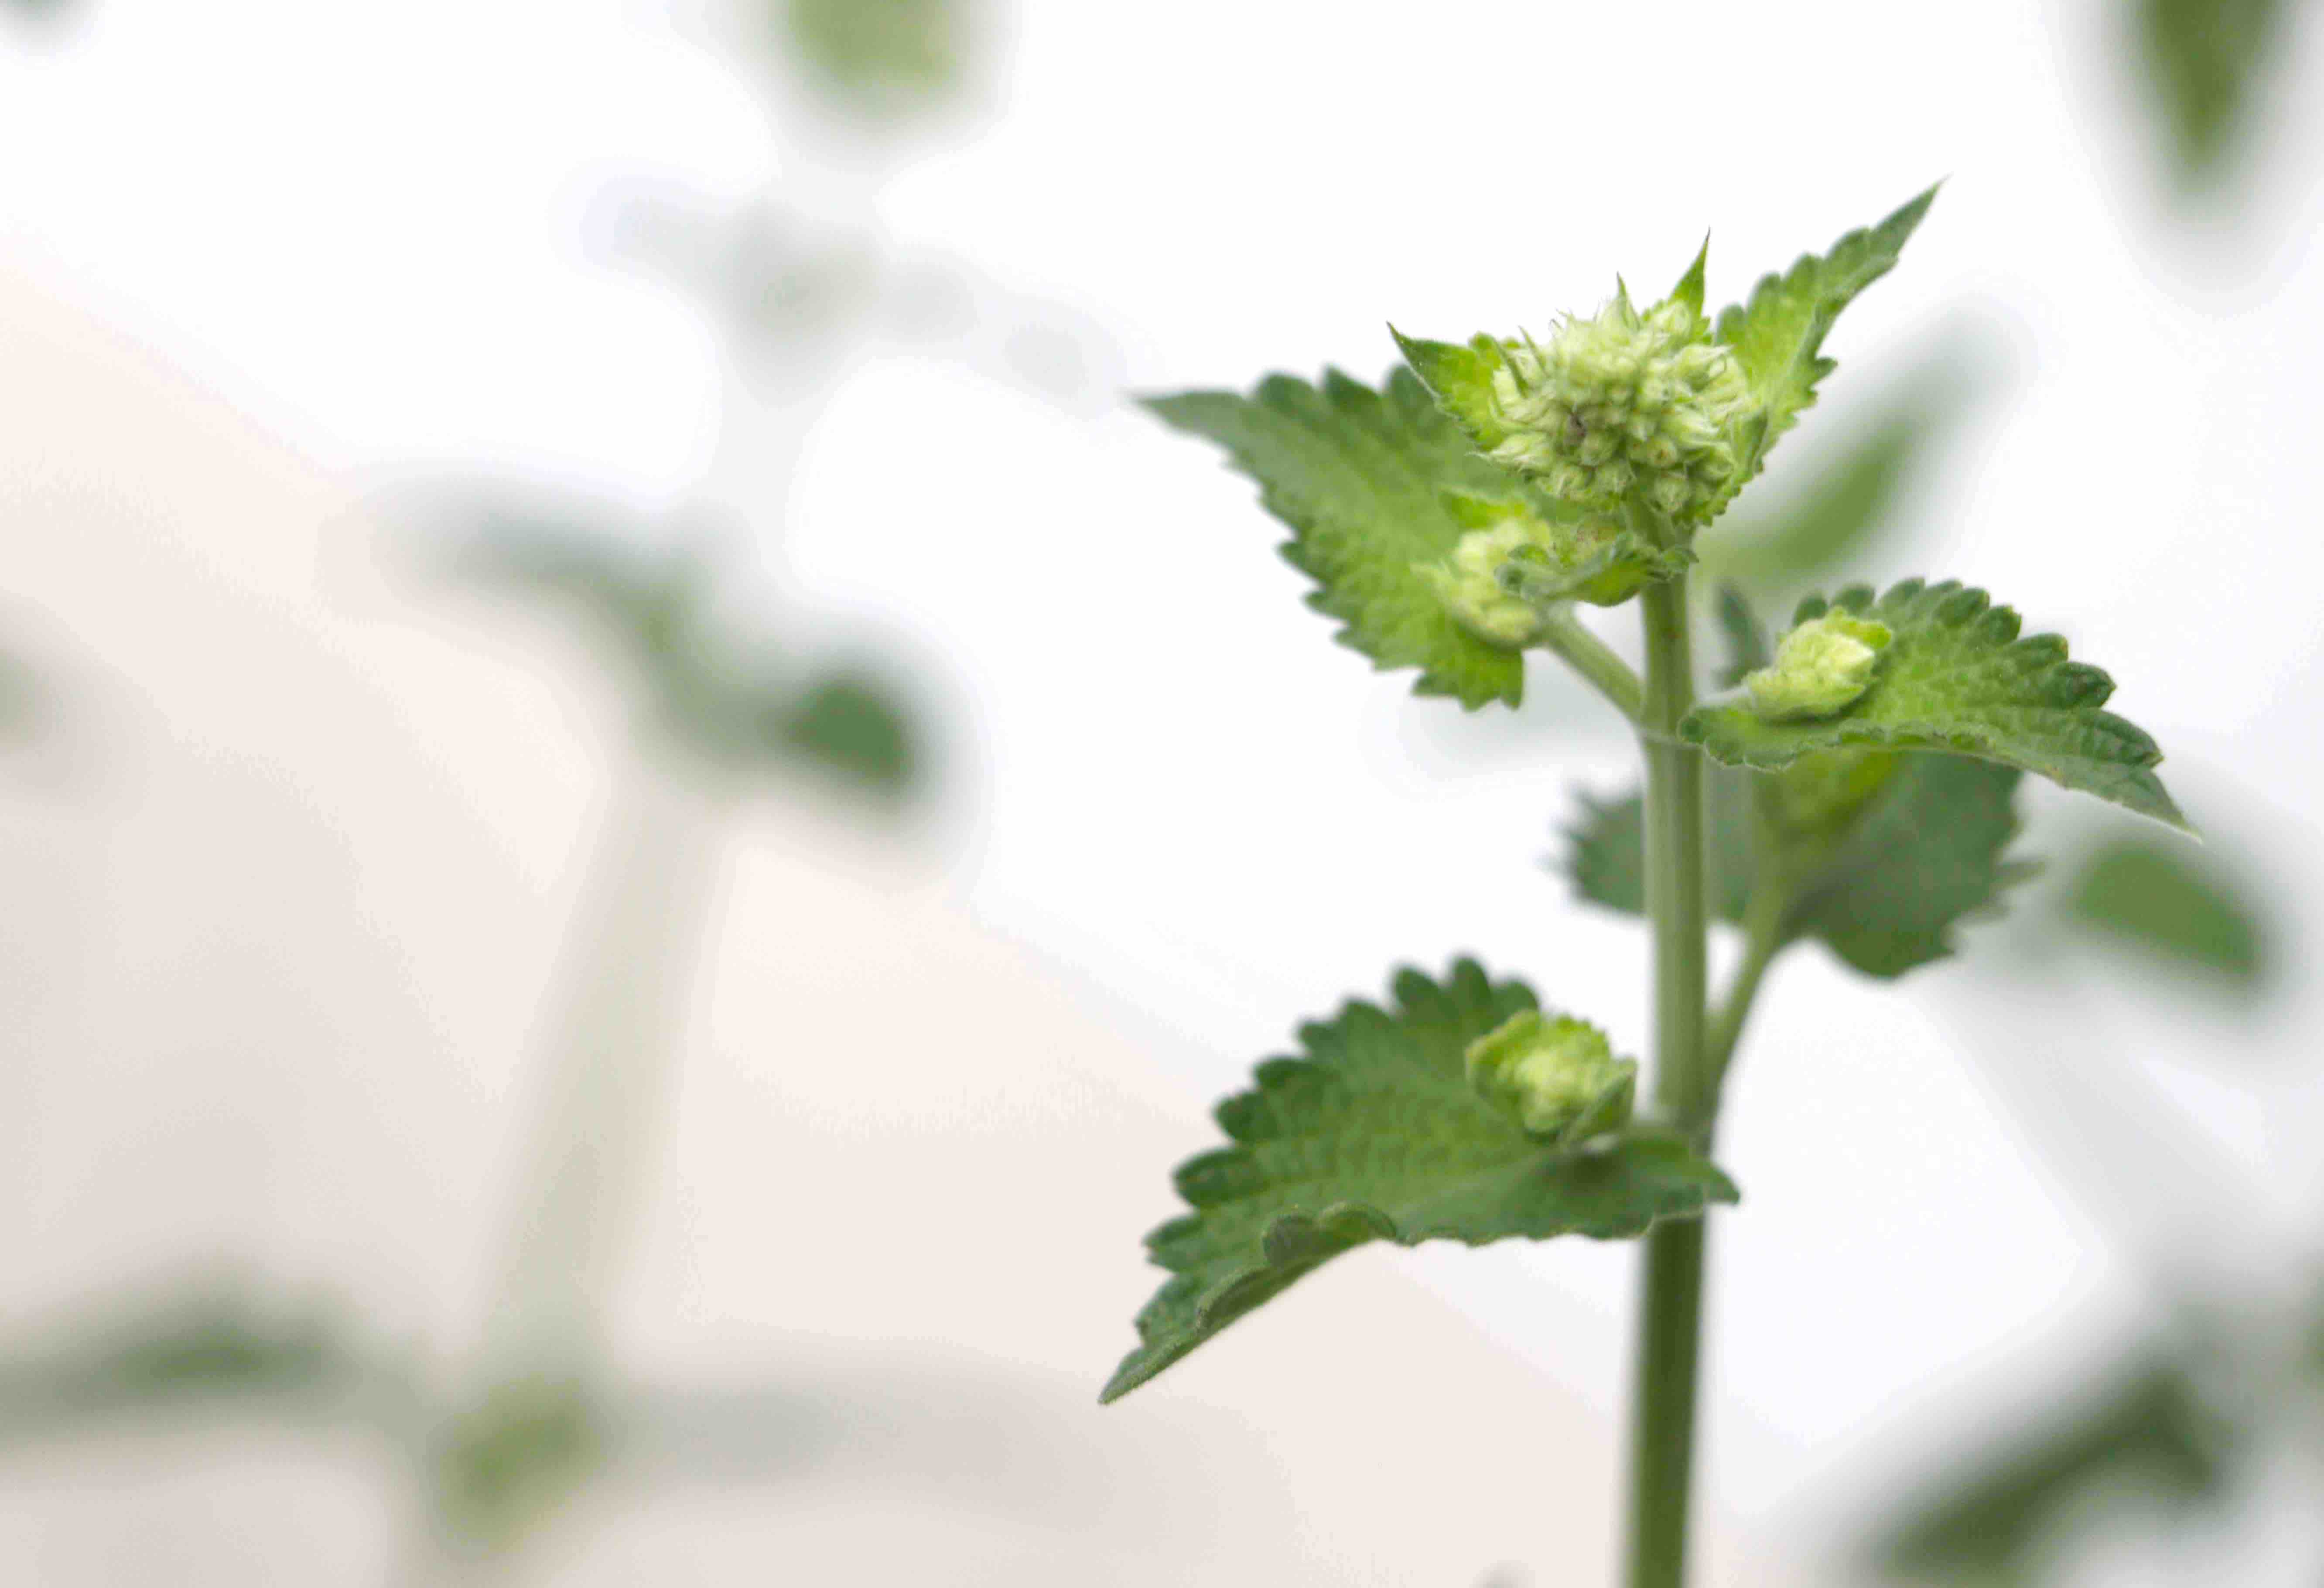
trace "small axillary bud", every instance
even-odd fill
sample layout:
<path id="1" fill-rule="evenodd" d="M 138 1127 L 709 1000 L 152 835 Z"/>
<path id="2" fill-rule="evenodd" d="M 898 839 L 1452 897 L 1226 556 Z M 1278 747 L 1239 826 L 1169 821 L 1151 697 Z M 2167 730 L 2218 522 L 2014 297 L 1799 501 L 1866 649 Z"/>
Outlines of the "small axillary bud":
<path id="1" fill-rule="evenodd" d="M 1443 498 L 1445 509 L 1457 522 L 1471 527 L 1443 562 L 1414 566 L 1456 622 L 1489 643 L 1508 649 L 1523 649 L 1539 637 L 1545 620 L 1541 605 L 1526 593 L 1528 569 L 1564 574 L 1600 545 L 1607 531 L 1551 523 L 1521 501 L 1496 500 L 1448 491 Z"/>
<path id="2" fill-rule="evenodd" d="M 1545 346 L 1529 338 L 1500 344 L 1501 361 L 1492 375 L 1492 397 L 1502 436 L 1486 455 L 1536 479 L 1559 499 L 1608 512 L 1641 499 L 1682 526 L 1704 522 L 1728 493 L 1738 466 L 1732 429 L 1754 405 L 1748 380 L 1730 349 L 1712 340 L 1709 325 L 1693 306 L 1674 300 L 1643 312 L 1636 309 L 1621 292 L 1593 318 L 1565 319 Z"/>
<path id="3" fill-rule="evenodd" d="M 1464 534 L 1449 559 L 1439 564 L 1416 564 L 1416 571 L 1428 582 L 1449 614 L 1463 627 L 1489 643 L 1508 649 L 1522 649 L 1539 636 L 1545 619 L 1532 604 L 1506 587 L 1500 569 L 1530 549 L 1539 549 L 1534 528 L 1524 520 L 1513 519 Z"/>
<path id="4" fill-rule="evenodd" d="M 1880 657 L 1894 637 L 1886 625 L 1836 609 L 1798 625 L 1778 642 L 1772 667 L 1751 672 L 1743 681 L 1754 710 L 1764 719 L 1775 722 L 1818 718 L 1836 714 L 1863 696 L 1872 683 Z"/>
<path id="5" fill-rule="evenodd" d="M 1615 1131 L 1628 1122 L 1633 1109 L 1637 1066 L 1634 1061 L 1616 1057 L 1603 1031 L 1584 1020 L 1526 1010 L 1469 1045 L 1465 1052 L 1465 1071 L 1471 1088 L 1516 1119 L 1527 1133 L 1563 1145 Z"/>

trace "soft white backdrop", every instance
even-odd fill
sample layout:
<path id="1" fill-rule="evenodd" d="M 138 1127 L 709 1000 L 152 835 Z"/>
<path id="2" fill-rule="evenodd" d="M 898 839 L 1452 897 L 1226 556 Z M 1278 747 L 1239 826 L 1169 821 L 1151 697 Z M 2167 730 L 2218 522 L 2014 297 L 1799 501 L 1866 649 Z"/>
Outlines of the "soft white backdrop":
<path id="1" fill-rule="evenodd" d="M 724 365 L 713 313 L 681 286 L 608 262 L 604 194 L 614 183 L 665 188 L 715 212 L 776 189 L 1080 309 L 1120 340 L 1130 389 L 1246 384 L 1268 369 L 1384 368 L 1387 320 L 1438 336 L 1525 324 L 1677 272 L 1708 225 L 1716 296 L 1950 177 L 1905 264 L 1842 322 L 1829 408 L 1876 385 L 1883 362 L 1965 323 L 2008 352 L 1997 395 L 1955 439 L 1921 512 L 1925 569 L 1986 584 L 2116 674 L 2120 706 L 2163 740 L 2192 817 L 2263 848 L 2290 906 L 2315 892 L 2323 813 L 2311 519 L 2324 498 L 2316 351 L 2324 346 L 2324 100 L 2283 92 L 2270 147 L 2235 217 L 2163 206 L 2116 58 L 2114 10 L 2091 4 L 1577 5 L 1201 0 L 1150 7 L 1022 0 L 977 106 L 870 162 L 797 104 L 774 111 L 728 16 L 615 0 L 387 5 L 102 0 L 87 19 L 0 48 L 0 245 L 10 266 L 160 350 L 312 457 L 383 490 L 436 471 L 516 473 L 660 511 L 714 497 L 762 532 L 776 582 L 827 632 L 875 624 L 936 679 L 952 774 L 945 815 L 924 835 L 975 912 L 1120 1000 L 1190 1093 L 1225 1089 L 1302 1015 L 1379 986 L 1389 965 L 1474 950 L 1643 1043 L 1642 941 L 1539 872 L 1571 786 L 1623 778 L 1626 747 L 1582 714 L 1452 724 L 1325 641 L 1245 483 L 1116 402 L 1065 410 L 929 357 L 861 365 L 803 437 Z M 1886 1480 L 1880 1436 L 1966 1430 L 2137 1316 L 2145 1248 L 2246 1269 L 2318 1207 L 2315 1000 L 2299 974 L 2268 1023 L 2107 992 L 2075 1006 L 1960 965 L 1927 972 L 1895 998 L 1805 953 L 1780 971 L 1752 1040 L 1723 1150 L 1748 1200 L 1721 1228 L 1711 1482 L 1744 1513 L 1821 1529 Z M 1619 1399 L 1628 1253 L 1588 1248 L 1408 1258 L 1505 1341 L 1610 1409 Z M 2054 1169 L 1990 1076 L 2014 1054 L 2130 1075 L 2218 1149 L 2159 1196 Z M 801 459 L 787 503 L 752 498 L 761 448 Z"/>

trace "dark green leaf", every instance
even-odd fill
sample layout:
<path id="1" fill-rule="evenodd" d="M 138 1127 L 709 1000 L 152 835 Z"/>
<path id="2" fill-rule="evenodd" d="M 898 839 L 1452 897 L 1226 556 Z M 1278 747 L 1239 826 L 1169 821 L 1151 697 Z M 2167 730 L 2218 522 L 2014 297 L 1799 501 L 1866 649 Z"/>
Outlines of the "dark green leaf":
<path id="1" fill-rule="evenodd" d="M 890 693 L 874 679 L 844 672 L 815 685 L 780 716 L 779 733 L 792 750 L 872 788 L 894 792 L 908 787 L 913 780 L 917 759 L 909 721 Z"/>
<path id="2" fill-rule="evenodd" d="M 1538 1240 L 1572 1233 L 1600 1239 L 1637 1236 L 1659 1218 L 1699 1215 L 1710 1203 L 1736 1200 L 1732 1183 L 1676 1140 L 1638 1132 L 1571 1150 L 1545 1145 L 1470 1087 L 1463 1071 L 1466 1047 L 1536 1002 L 1522 984 L 1492 983 L 1476 964 L 1460 961 L 1442 984 L 1414 970 L 1396 977 L 1392 1009 L 1351 1002 L 1332 1020 L 1302 1029 L 1303 1057 L 1269 1059 L 1257 1068 L 1255 1089 L 1225 1100 L 1216 1116 L 1234 1145 L 1192 1159 L 1177 1171 L 1176 1186 L 1193 1210 L 1148 1237 L 1153 1260 L 1173 1274 L 1137 1319 L 1142 1344 L 1124 1360 L 1102 1396 L 1109 1401 L 1138 1387 L 1335 1255 L 1378 1238 L 1406 1244 L 1443 1238 L 1474 1245 L 1515 1236 Z"/>
<path id="3" fill-rule="evenodd" d="M 1508 498 L 1525 490 L 1508 473 L 1476 457 L 1469 439 L 1437 407 L 1415 374 L 1398 369 L 1379 392 L 1333 370 L 1318 387 L 1288 376 L 1270 376 L 1249 397 L 1224 392 L 1194 392 L 1152 400 L 1148 405 L 1166 422 L 1224 446 L 1238 468 L 1259 483 L 1263 505 L 1294 531 L 1283 555 L 1319 586 L 1309 605 L 1343 623 L 1339 638 L 1385 669 L 1418 668 L 1417 693 L 1451 696 L 1472 710 L 1494 700 L 1515 706 L 1523 697 L 1522 652 L 1489 644 L 1461 626 L 1417 569 L 1446 559 L 1467 531 L 1447 497 Z M 1554 512 L 1536 496 L 1528 499 L 1544 514 Z"/>
<path id="4" fill-rule="evenodd" d="M 2246 885 L 2205 852 L 2200 854 L 2183 845 L 2161 845 L 2142 837 L 2126 837 L 2108 845 L 2086 860 L 2071 887 L 2067 908 L 2072 919 L 2106 936 L 2252 989 L 2264 981 L 2270 964 L 2261 908 Z"/>
<path id="5" fill-rule="evenodd" d="M 1711 905 L 1720 919 L 1741 925 L 1756 886 L 1776 887 L 1791 900 L 1784 919 L 1783 941 L 1818 937 L 1860 973 L 1886 979 L 1952 954 L 1955 923 L 1993 910 L 2032 868 L 2003 858 L 2018 828 L 2012 798 L 2020 775 L 2013 768 L 1947 757 L 1886 754 L 1843 761 L 1838 754 L 1808 758 L 1784 774 L 1711 767 L 1706 799 Z M 1642 801 L 1634 794 L 1610 802 L 1583 797 L 1582 817 L 1568 832 L 1567 870 L 1582 899 L 1625 913 L 1644 916 Z M 1769 875 L 1760 879 L 1751 833 L 1755 819 L 1769 823 L 1764 840 Z M 1829 785 L 1839 773 L 1841 806 L 1835 808 Z"/>
<path id="6" fill-rule="evenodd" d="M 1812 596 L 1802 604 L 1795 623 L 1835 607 L 1885 623 L 1895 634 L 1863 696 L 1832 715 L 1803 721 L 1767 722 L 1742 697 L 1722 697 L 1700 705 L 1682 724 L 1681 734 L 1722 762 L 1776 771 L 1811 752 L 1849 746 L 1942 751 L 2005 762 L 2180 827 L 2187 825 L 2153 771 L 2163 753 L 2143 730 L 2102 708 L 2114 686 L 2103 670 L 2068 660 L 2065 642 L 2053 634 L 2020 637 L 2020 620 L 2011 608 L 1993 606 L 1985 593 L 1950 581 L 1932 586 L 1908 579 L 1876 599 L 1868 586 L 1852 586 L 1831 600 Z"/>

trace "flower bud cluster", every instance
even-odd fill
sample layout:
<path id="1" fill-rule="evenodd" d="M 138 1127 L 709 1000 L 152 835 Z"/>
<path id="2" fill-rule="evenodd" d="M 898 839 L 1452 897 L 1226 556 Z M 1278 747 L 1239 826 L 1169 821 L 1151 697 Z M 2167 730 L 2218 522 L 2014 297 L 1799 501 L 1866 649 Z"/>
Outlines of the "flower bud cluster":
<path id="1" fill-rule="evenodd" d="M 1637 1066 L 1634 1061 L 1615 1057 L 1604 1032 L 1586 1021 L 1526 1010 L 1470 1045 L 1465 1052 L 1466 1076 L 1472 1089 L 1515 1117 L 1528 1133 L 1562 1142 L 1576 1141 L 1620 1128 L 1631 1117 Z"/>
<path id="2" fill-rule="evenodd" d="M 1487 455 L 1539 480 L 1553 495 L 1581 505 L 1611 511 L 1635 496 L 1683 525 L 1705 522 L 1733 483 L 1738 466 L 1732 428 L 1753 404 L 1747 379 L 1730 350 L 1713 341 L 1702 314 L 1677 300 L 1640 313 L 1622 293 L 1593 318 L 1567 319 L 1545 346 L 1529 339 L 1503 345 L 1503 359 L 1492 376 L 1492 398 L 1502 437 Z"/>

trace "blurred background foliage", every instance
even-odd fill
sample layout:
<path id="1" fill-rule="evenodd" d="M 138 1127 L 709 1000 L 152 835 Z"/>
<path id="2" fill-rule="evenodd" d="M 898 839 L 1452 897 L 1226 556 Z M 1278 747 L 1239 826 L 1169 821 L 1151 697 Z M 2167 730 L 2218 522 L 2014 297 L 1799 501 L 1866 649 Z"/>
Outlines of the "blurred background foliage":
<path id="1" fill-rule="evenodd" d="M 939 103 L 960 91 L 986 34 L 977 7 L 964 0 L 776 0 L 783 28 L 798 57 L 828 91 L 856 108 L 888 115 L 909 113 Z"/>
<path id="2" fill-rule="evenodd" d="M 2236 178 L 2264 128 L 2257 109 L 2274 87 L 2277 69 L 2289 53 L 2291 26 L 2299 0 L 2130 0 L 2134 78 L 2161 135 L 2166 168 L 2183 189 L 2198 190 L 2225 185 Z"/>
<path id="3" fill-rule="evenodd" d="M 649 1388 L 522 1362 L 479 1370 L 365 1337 L 337 1306 L 228 1272 L 112 1300 L 0 1344 L 0 1446 L 72 1438 L 125 1422 L 269 1422 L 360 1430 L 397 1453 L 446 1537 L 463 1549 L 505 1556 L 632 1448 L 635 1429 L 677 1404 Z M 1873 1568 L 1900 1580 L 2024 1588 L 2073 1582 L 2087 1545 L 2123 1514 L 2167 1533 L 2250 1499 L 2272 1450 L 2324 1439 L 2324 1302 L 2224 1316 L 2185 1296 L 2182 1325 L 2130 1343 L 1929 1478 L 1916 1498 L 1877 1530 Z M 804 767 L 887 804 L 927 778 L 930 761 L 903 669 L 877 656 L 796 654 L 778 642 L 779 616 L 738 622 L 712 601 L 718 568 L 694 542 L 656 547 L 584 503 L 549 515 L 478 512 L 453 542 L 452 571 L 477 587 L 559 605 L 585 621 L 608 663 L 633 683 L 647 748 L 724 780 Z M 1036 299 L 1013 296 L 965 261 L 894 259 L 873 228 L 794 214 L 776 199 L 716 237 L 663 235 L 745 356 L 767 360 L 779 382 L 834 366 L 833 345 L 863 337 L 946 347 L 992 373 L 1071 395 L 1103 359 L 1102 331 Z M 1813 432 L 1797 464 L 1704 542 L 1705 564 L 1775 615 L 1803 591 L 1890 568 L 1904 549 L 1914 493 L 1993 383 L 1957 342 L 1895 370 L 1841 429 Z M 2292 956 L 2254 863 L 2112 821 L 2089 827 L 2030 907 L 2096 953 L 2129 955 L 2135 974 L 2255 1005 L 2278 989 Z M 2291 0 L 2121 0 L 2125 60 L 2178 190 L 2224 191 L 2269 133 L 2264 111 L 2301 12 Z M 989 9 L 954 0 L 770 0 L 769 36 L 825 100 L 873 128 L 957 102 L 991 49 Z M 786 1476 L 812 1451 L 807 1425 L 768 1417 L 765 1390 L 735 1384 L 702 1398 L 753 1415 L 760 1442 L 721 1475 Z M 0 738 L 28 736 L 48 706 L 33 665 L 0 649 Z M 47 21 L 103 0 L 6 0 L 14 13 Z"/>

